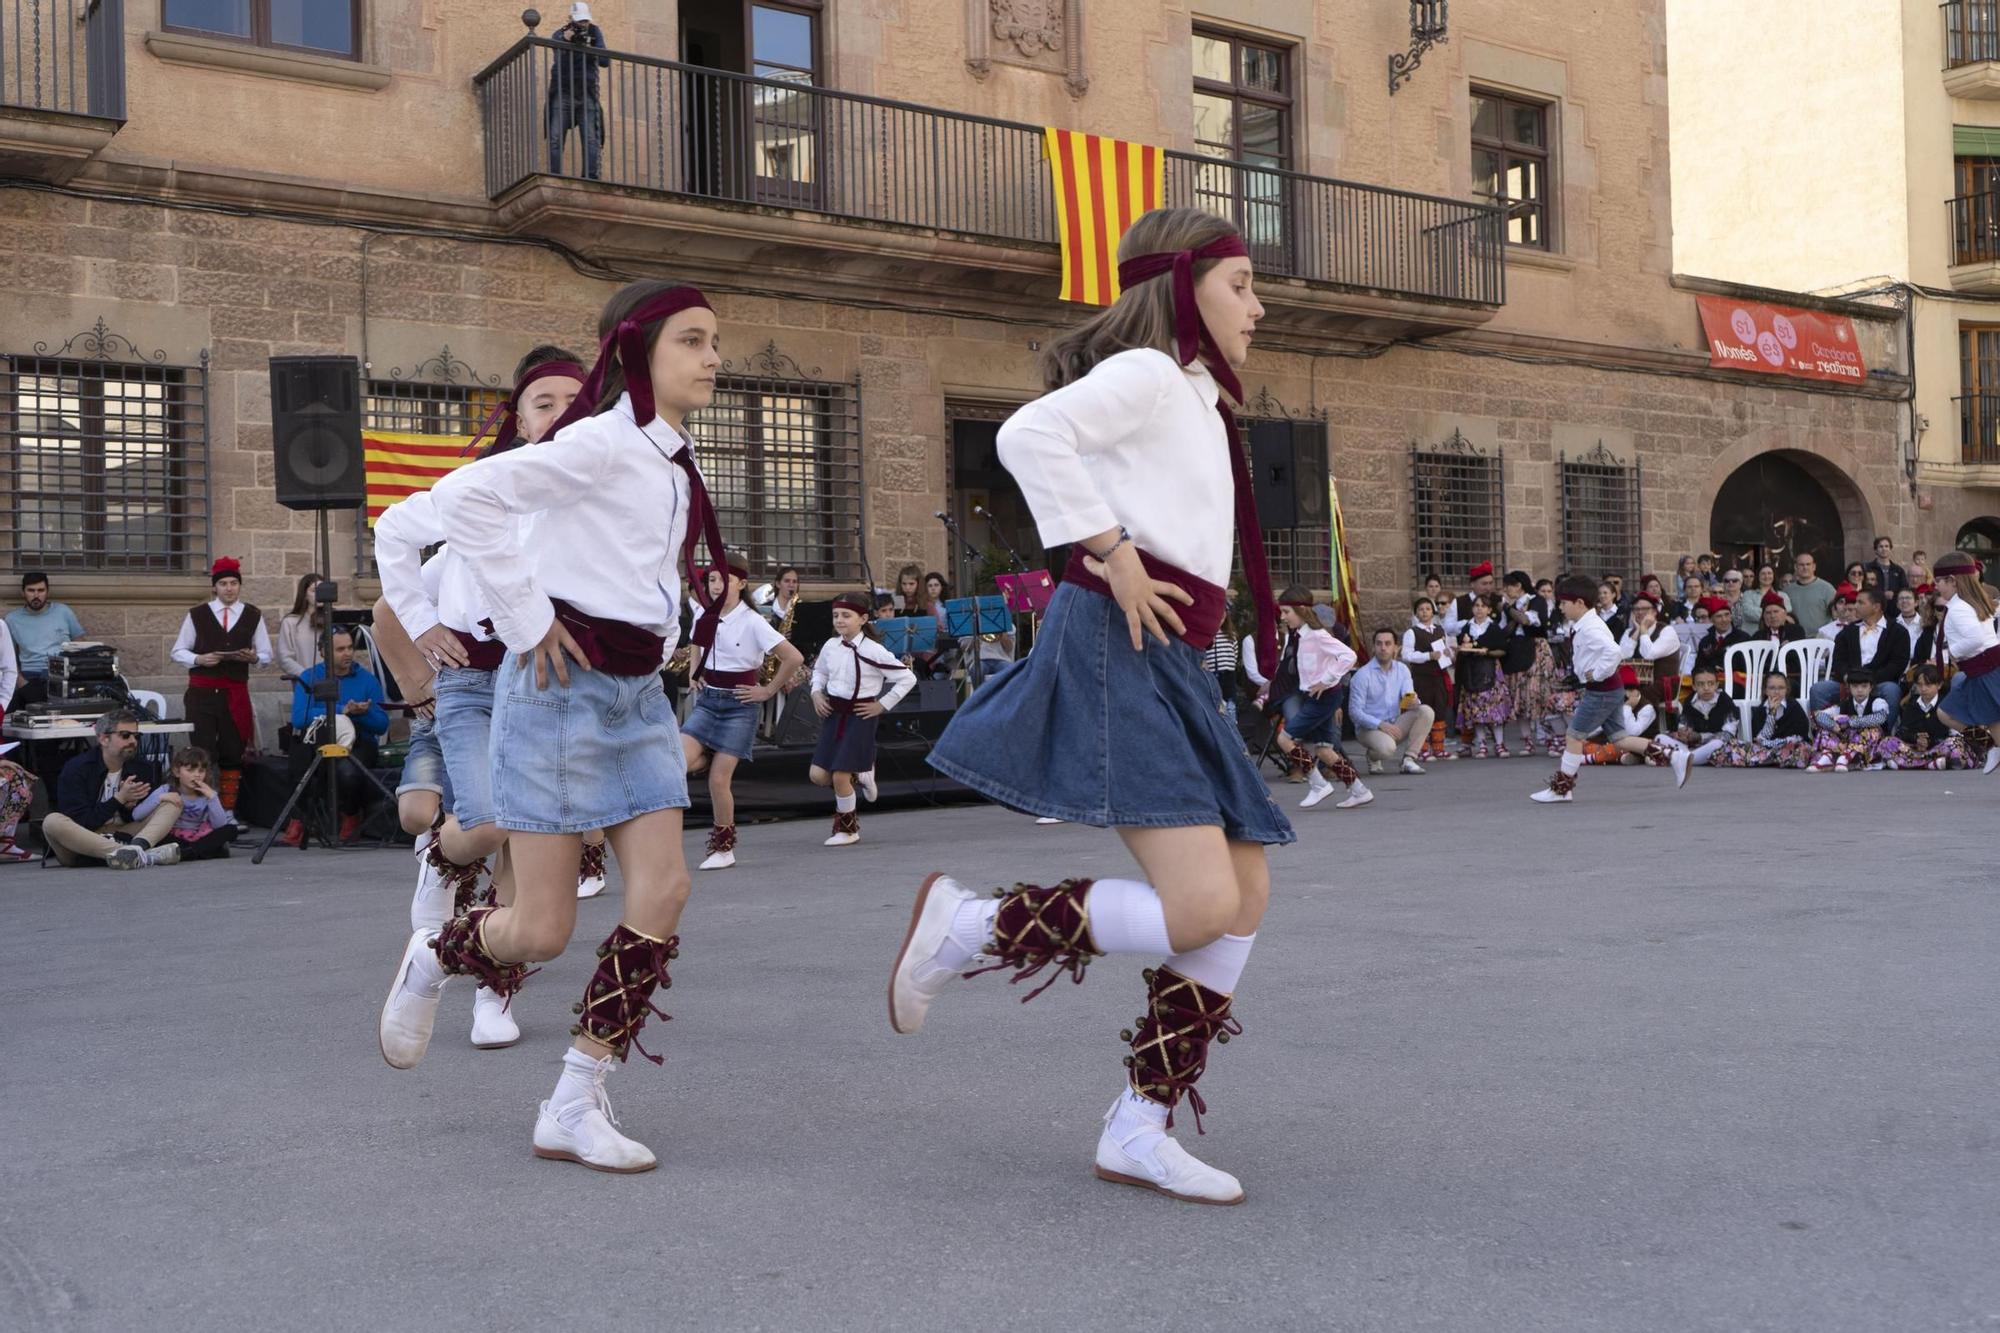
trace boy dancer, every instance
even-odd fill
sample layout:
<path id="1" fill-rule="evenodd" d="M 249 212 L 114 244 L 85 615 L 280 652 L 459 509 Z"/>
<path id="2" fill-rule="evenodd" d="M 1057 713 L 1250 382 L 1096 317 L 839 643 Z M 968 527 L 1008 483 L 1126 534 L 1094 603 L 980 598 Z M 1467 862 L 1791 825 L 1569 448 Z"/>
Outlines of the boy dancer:
<path id="1" fill-rule="evenodd" d="M 1597 585 L 1586 577 L 1570 574 L 1559 580 L 1556 591 L 1559 612 L 1569 626 L 1572 670 L 1584 689 L 1568 724 L 1564 749 L 1559 768 L 1545 788 L 1532 794 L 1531 799 L 1543 803 L 1569 802 L 1584 761 L 1584 741 L 1601 727 L 1614 742 L 1619 734 L 1617 723 L 1624 700 L 1620 674 L 1623 658 L 1619 644 L 1589 605 L 1597 593 Z M 1661 745 L 1657 738 L 1646 752 L 1647 759 L 1668 764 L 1674 771 L 1677 787 L 1685 785 L 1690 769 L 1690 751 Z"/>

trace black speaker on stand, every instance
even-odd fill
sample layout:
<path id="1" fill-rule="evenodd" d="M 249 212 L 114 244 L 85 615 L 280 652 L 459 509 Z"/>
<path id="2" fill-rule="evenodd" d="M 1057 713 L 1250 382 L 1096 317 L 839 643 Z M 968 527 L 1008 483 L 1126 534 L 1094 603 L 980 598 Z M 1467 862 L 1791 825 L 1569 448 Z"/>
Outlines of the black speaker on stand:
<path id="1" fill-rule="evenodd" d="M 1325 423 L 1315 421 L 1258 420 L 1248 423 L 1253 489 L 1260 527 L 1267 531 L 1318 525 L 1328 521 L 1328 466 Z"/>

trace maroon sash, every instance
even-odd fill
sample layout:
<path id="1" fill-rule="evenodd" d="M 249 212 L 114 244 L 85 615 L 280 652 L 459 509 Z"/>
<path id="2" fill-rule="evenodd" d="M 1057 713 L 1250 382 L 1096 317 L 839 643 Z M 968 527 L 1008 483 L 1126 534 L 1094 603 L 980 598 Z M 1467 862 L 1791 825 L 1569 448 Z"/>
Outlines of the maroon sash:
<path id="1" fill-rule="evenodd" d="M 1180 638 L 1198 651 L 1206 649 L 1213 641 L 1227 613 L 1227 594 L 1225 589 L 1201 579 L 1142 550 L 1138 553 L 1149 577 L 1158 581 L 1171 583 L 1189 593 L 1195 599 L 1192 606 L 1172 605 L 1186 627 Z M 1109 584 L 1086 567 L 1083 546 L 1073 546 L 1062 580 L 1107 598 L 1112 596 Z"/>
<path id="2" fill-rule="evenodd" d="M 467 666 L 473 669 L 490 672 L 498 669 L 504 660 L 506 653 L 505 644 L 497 640 L 481 640 L 462 630 L 453 629 L 452 632 L 465 650 L 467 657 Z"/>
<path id="3" fill-rule="evenodd" d="M 1980 677 L 2000 667 L 2000 644 L 1958 662 L 1959 669 L 1965 674 L 1971 677 Z"/>
<path id="4" fill-rule="evenodd" d="M 557 618 L 583 651 L 592 668 L 621 676 L 643 676 L 658 673 L 663 667 L 665 641 L 663 637 L 630 623 L 589 615 L 558 599 L 551 599 Z"/>
<path id="5" fill-rule="evenodd" d="M 739 686 L 748 685 L 755 686 L 758 682 L 759 669 L 752 669 L 740 671 L 705 671 L 701 673 L 701 682 L 705 685 L 720 689 L 733 689 Z"/>

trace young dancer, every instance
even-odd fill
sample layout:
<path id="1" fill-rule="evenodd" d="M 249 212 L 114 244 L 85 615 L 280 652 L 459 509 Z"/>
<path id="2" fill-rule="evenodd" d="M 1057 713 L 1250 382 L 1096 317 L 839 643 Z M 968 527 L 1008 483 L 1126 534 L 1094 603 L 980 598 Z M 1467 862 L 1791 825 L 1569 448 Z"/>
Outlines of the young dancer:
<path id="1" fill-rule="evenodd" d="M 1848 772 L 1851 766 L 1879 769 L 1902 748 L 1890 732 L 1898 719 L 1887 696 L 1873 692 L 1873 675 L 1865 668 L 1850 669 L 1845 678 L 1846 696 L 1813 714 L 1816 731 L 1812 772 Z"/>
<path id="2" fill-rule="evenodd" d="M 843 594 L 833 602 L 834 637 L 821 647 L 812 671 L 811 700 L 823 722 L 814 751 L 809 776 L 814 785 L 833 787 L 836 809 L 832 831 L 824 846 L 846 846 L 860 841 L 856 779 L 872 790 L 878 720 L 916 685 L 914 672 L 893 657 L 867 626 L 871 608 L 864 594 Z"/>
<path id="3" fill-rule="evenodd" d="M 639 1045 L 638 1036 L 679 947 L 675 930 L 691 884 L 682 848 L 682 812 L 688 803 L 683 752 L 659 674 L 679 627 L 680 565 L 693 566 L 698 539 L 716 563 L 725 548 L 683 422 L 711 401 L 721 360 L 715 315 L 699 290 L 640 280 L 615 293 L 602 315 L 598 360 L 548 447 L 515 450 L 458 470 L 433 489 L 449 544 L 471 565 L 496 637 L 507 647 L 493 695 L 492 743 L 497 821 L 507 834 L 517 897 L 512 905 L 475 906 L 437 931 L 418 929 L 405 947 L 384 1005 L 378 1040 L 392 1067 L 413 1068 L 427 1048 L 440 990 L 447 975 L 473 974 L 504 997 L 515 992 L 530 963 L 558 957 L 570 941 L 576 914 L 575 874 L 583 830 L 605 828 L 624 872 L 624 918 L 601 946 L 555 1090 L 536 1117 L 535 1154 L 614 1172 L 648 1171 L 657 1163 L 651 1151 L 617 1131 L 604 1086 L 613 1065 Z M 711 648 L 717 620 L 712 614 L 694 623 L 695 645 Z M 698 600 L 707 600 L 704 565 L 692 581 Z M 533 541 L 525 540 L 521 520 L 533 514 Z"/>
<path id="4" fill-rule="evenodd" d="M 774 626 L 741 600 L 748 566 L 740 557 L 730 556 L 725 573 L 711 570 L 707 575 L 709 595 L 717 604 L 714 646 L 701 656 L 691 675 L 697 698 L 681 730 L 681 744 L 690 777 L 707 768 L 712 821 L 702 871 L 733 867 L 737 837 L 733 796 L 733 775 L 739 763 L 750 761 L 762 703 L 776 695 L 802 664 L 802 654 Z M 758 682 L 764 660 L 775 651 L 780 663 L 769 685 Z"/>
<path id="5" fill-rule="evenodd" d="M 1559 768 L 1543 789 L 1531 794 L 1534 801 L 1545 803 L 1569 802 L 1584 761 L 1584 741 L 1600 728 L 1615 732 L 1622 701 L 1620 674 L 1623 657 L 1616 639 L 1589 606 L 1597 588 L 1587 576 L 1565 575 L 1557 584 L 1558 610 L 1569 627 L 1572 669 L 1584 690 L 1568 722 L 1564 749 Z M 1647 749 L 1649 759 L 1655 746 L 1674 772 L 1677 786 L 1684 786 L 1690 769 L 1690 751 L 1660 746 L 1656 738 Z"/>
<path id="6" fill-rule="evenodd" d="M 1520 726 L 1524 754 L 1548 749 L 1554 739 L 1548 721 L 1550 697 L 1558 676 L 1549 639 L 1550 621 L 1555 615 L 1553 604 L 1542 597 L 1529 573 L 1511 570 L 1503 581 L 1503 619 L 1511 630 L 1501 667 L 1509 686 L 1511 706 Z"/>
<path id="7" fill-rule="evenodd" d="M 1895 735 L 1902 747 L 1894 762 L 1895 767 L 1903 769 L 1963 769 L 1975 766 L 1979 761 L 1973 757 L 1965 733 L 1953 731 L 1939 711 L 1942 703 L 1942 675 L 1933 664 L 1922 663 L 1912 672 L 1910 693 L 1904 701 Z"/>
<path id="8" fill-rule="evenodd" d="M 1296 761 L 1303 755 L 1309 771 L 1309 790 L 1299 804 L 1302 809 L 1314 808 L 1333 794 L 1337 782 L 1347 795 L 1335 808 L 1355 808 L 1373 801 L 1373 797 L 1340 747 L 1340 719 L 1347 698 L 1343 683 L 1358 660 L 1354 651 L 1319 624 L 1310 592 L 1295 585 L 1279 596 L 1280 613 L 1293 638 L 1297 688 L 1283 700 L 1281 742 Z"/>
<path id="9" fill-rule="evenodd" d="M 1984 730 L 1990 743 L 1981 772 L 1990 774 L 2000 767 L 2000 671 L 2000 632 L 1996 632 L 1995 606 L 1977 561 L 1963 552 L 1951 551 L 1937 558 L 1932 570 L 1938 596 L 1943 599 L 1944 609 L 1939 633 L 1958 668 L 1942 708 L 1947 719 L 1955 728 Z"/>
<path id="10" fill-rule="evenodd" d="M 1012 968 L 1018 981 L 1052 967 L 1081 982 L 1088 960 L 1112 952 L 1166 960 L 1145 970 L 1146 1010 L 1128 1031 L 1127 1085 L 1106 1114 L 1095 1157 L 1098 1178 L 1203 1203 L 1234 1204 L 1245 1196 L 1236 1178 L 1196 1160 L 1166 1133 L 1183 1097 L 1199 1119 L 1207 1108 L 1197 1089 L 1213 1041 L 1242 1031 L 1231 1008 L 1270 890 L 1264 846 L 1291 842 L 1295 835 L 1224 718 L 1200 655 L 1225 613 L 1234 529 L 1257 622 L 1257 660 L 1276 663 L 1272 596 L 1250 481 L 1228 402 L 1243 400 L 1237 376 L 1261 313 L 1244 241 L 1228 221 L 1200 210 L 1166 208 L 1139 217 L 1120 244 L 1121 295 L 1113 305 L 1051 343 L 1042 363 L 1049 394 L 1019 410 L 1000 430 L 999 455 L 1022 488 L 1045 545 L 1075 544 L 1032 654 L 998 676 L 958 711 L 929 758 L 935 768 L 1023 812 L 1116 829 L 1149 879 L 1071 879 L 1047 886 L 1017 884 L 985 899 L 941 874 L 923 882 L 891 975 L 890 1016 L 897 1033 L 918 1032 L 930 1004 L 961 974 Z"/>
<path id="11" fill-rule="evenodd" d="M 1472 601 L 1470 617 L 1460 631 L 1455 651 L 1457 666 L 1456 692 L 1459 700 L 1459 721 L 1462 734 L 1469 732 L 1477 744 L 1476 751 L 1469 742 L 1463 751 L 1477 760 L 1486 758 L 1489 732 L 1498 757 L 1511 757 L 1503 736 L 1512 708 L 1510 691 L 1501 667 L 1510 633 L 1506 625 L 1493 618 L 1490 600 L 1481 594 Z"/>

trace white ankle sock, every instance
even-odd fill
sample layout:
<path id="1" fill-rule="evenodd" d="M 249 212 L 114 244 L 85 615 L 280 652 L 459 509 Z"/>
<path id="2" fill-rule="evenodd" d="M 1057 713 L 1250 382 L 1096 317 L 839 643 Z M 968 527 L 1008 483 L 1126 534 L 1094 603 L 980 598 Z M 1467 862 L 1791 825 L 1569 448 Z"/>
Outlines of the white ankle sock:
<path id="1" fill-rule="evenodd" d="M 594 1058 L 572 1046 L 564 1052 L 562 1073 L 549 1101 L 550 1112 L 566 1127 L 573 1128 L 583 1113 L 596 1105 L 601 1071 L 608 1070 L 613 1057 Z"/>
<path id="2" fill-rule="evenodd" d="M 936 965 L 954 971 L 962 970 L 977 960 L 989 960 L 985 948 L 991 937 L 991 926 L 1001 900 L 989 897 L 969 900 L 956 909 L 947 938 L 940 948 L 934 960 Z"/>
<path id="3" fill-rule="evenodd" d="M 1584 765 L 1584 756 L 1579 753 L 1574 753 L 1565 749 L 1560 762 L 1560 771 L 1566 775 L 1573 777 L 1577 776 Z"/>
<path id="4" fill-rule="evenodd" d="M 846 795 L 836 795 L 835 802 L 837 813 L 853 813 L 857 807 L 857 798 L 855 794 L 851 793 Z"/>
<path id="5" fill-rule="evenodd" d="M 1208 945 L 1166 959 L 1166 965 L 1180 975 L 1209 989 L 1226 995 L 1232 994 L 1245 968 L 1255 937 L 1255 933 L 1245 936 L 1225 934 Z"/>
<path id="6" fill-rule="evenodd" d="M 1106 1132 L 1129 1153 L 1135 1156 L 1150 1155 L 1166 1137 L 1165 1124 L 1169 1108 L 1142 1096 L 1128 1087 L 1120 1096 L 1109 1114 Z"/>
<path id="7" fill-rule="evenodd" d="M 448 978 L 434 950 L 425 947 L 414 954 L 402 980 L 402 990 L 413 996 L 435 998 L 440 994 Z"/>
<path id="8" fill-rule="evenodd" d="M 1172 952 L 1160 897 L 1149 885 L 1141 882 L 1116 879 L 1098 879 L 1086 893 L 1085 905 L 1091 937 L 1100 951 L 1107 953 L 1138 953 L 1156 956 Z"/>

